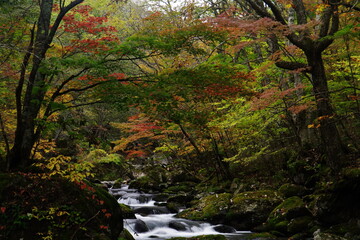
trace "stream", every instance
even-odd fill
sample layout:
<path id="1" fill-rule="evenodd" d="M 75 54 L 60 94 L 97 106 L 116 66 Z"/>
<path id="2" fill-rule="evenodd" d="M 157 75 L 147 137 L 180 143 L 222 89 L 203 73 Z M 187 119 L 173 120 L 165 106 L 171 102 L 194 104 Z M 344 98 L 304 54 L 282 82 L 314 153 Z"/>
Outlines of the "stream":
<path id="1" fill-rule="evenodd" d="M 136 219 L 124 219 L 124 226 L 133 236 L 136 240 L 155 239 L 167 239 L 175 237 L 189 237 L 203 235 L 215 235 L 223 234 L 227 239 L 238 240 L 244 239 L 244 235 L 249 234 L 249 231 L 237 231 L 231 227 L 223 225 L 212 225 L 209 223 L 189 220 L 180 218 L 176 218 L 174 213 L 170 213 L 166 207 L 164 202 L 155 202 L 156 194 L 142 193 L 135 189 L 129 189 L 128 185 L 124 185 L 120 188 L 109 188 L 109 192 L 118 199 L 118 202 L 130 206 L 134 211 Z"/>

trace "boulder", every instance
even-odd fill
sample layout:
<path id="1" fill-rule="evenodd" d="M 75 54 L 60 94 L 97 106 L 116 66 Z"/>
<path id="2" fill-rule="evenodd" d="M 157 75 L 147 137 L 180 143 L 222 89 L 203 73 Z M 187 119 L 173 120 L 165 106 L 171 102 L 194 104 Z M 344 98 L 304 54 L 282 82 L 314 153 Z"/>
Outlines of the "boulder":
<path id="1" fill-rule="evenodd" d="M 314 232 L 313 236 L 314 236 L 313 240 L 349 240 L 349 239 L 339 236 L 333 234 L 320 232 L 320 230 L 318 230 Z"/>
<path id="2" fill-rule="evenodd" d="M 193 220 L 199 220 L 206 221 L 214 223 L 223 223 L 230 206 L 230 200 L 233 194 L 227 193 L 223 193 L 221 194 L 215 194 L 207 196 L 199 200 L 197 204 L 192 208 L 187 209 L 177 214 L 178 217 L 185 218 Z"/>
<path id="3" fill-rule="evenodd" d="M 194 198 L 195 197 L 189 194 L 177 194 L 179 195 L 175 195 L 168 198 L 166 205 L 170 212 L 174 213 L 178 213 L 180 209 L 184 209 L 186 207 L 191 207 L 190 203 Z"/>
<path id="4" fill-rule="evenodd" d="M 270 233 L 265 232 L 263 233 L 255 233 L 244 235 L 244 240 L 278 240 L 278 238 Z"/>
<path id="5" fill-rule="evenodd" d="M 149 230 L 149 229 L 145 222 L 139 219 L 137 219 L 135 223 L 134 228 L 135 232 L 141 233 L 148 232 Z"/>
<path id="6" fill-rule="evenodd" d="M 88 182 L 73 183 L 63 178 L 46 176 L 42 178 L 39 174 L 25 173 L 15 173 L 13 174 L 0 174 L 0 198 L 2 215 L 0 219 L 0 225 L 2 228 L 0 234 L 0 238 L 10 240 L 17 239 L 32 240 L 39 239 L 39 235 L 46 237 L 50 235 L 54 239 L 62 240 L 73 239 L 91 239 L 116 240 L 123 229 L 123 219 L 121 210 L 116 200 L 107 191 Z"/>
<path id="7" fill-rule="evenodd" d="M 305 204 L 302 199 L 296 196 L 294 196 L 284 200 L 281 204 L 271 211 L 267 220 L 266 224 L 270 230 L 275 230 L 286 234 L 290 233 L 294 233 L 306 230 L 309 224 L 312 220 L 311 214 L 305 206 Z"/>
<path id="8" fill-rule="evenodd" d="M 292 234 L 298 233 L 305 232 L 308 230 L 310 222 L 311 224 L 313 220 L 314 219 L 310 216 L 301 216 L 303 217 L 298 217 L 290 220 L 288 225 L 287 226 L 287 232 L 291 233 Z"/>
<path id="9" fill-rule="evenodd" d="M 235 233 L 236 231 L 236 229 L 232 227 L 227 225 L 220 224 L 216 226 L 213 229 L 218 232 L 221 233 Z"/>
<path id="10" fill-rule="evenodd" d="M 158 191 L 160 190 L 159 186 L 159 182 L 153 181 L 150 177 L 146 176 L 143 176 L 131 181 L 129 184 L 129 188 L 132 189 L 138 189 L 139 191 L 150 192 L 154 191 Z"/>
<path id="11" fill-rule="evenodd" d="M 134 219 L 136 218 L 135 215 L 134 211 L 127 205 L 123 204 L 119 204 L 120 207 L 122 211 L 123 217 L 125 219 Z"/>
<path id="12" fill-rule="evenodd" d="M 133 209 L 133 212 L 141 215 L 144 216 L 152 214 L 164 214 L 169 213 L 168 209 L 166 207 L 156 206 L 151 206 L 147 207 L 142 207 Z"/>
<path id="13" fill-rule="evenodd" d="M 178 221 L 170 221 L 169 224 L 169 228 L 176 229 L 174 230 L 181 231 L 185 231 L 187 230 L 186 225 Z"/>
<path id="14" fill-rule="evenodd" d="M 281 198 L 277 192 L 270 190 L 264 190 L 260 191 L 245 192 L 234 195 L 231 200 L 231 204 L 229 209 L 226 215 L 226 223 L 234 227 L 239 230 L 250 230 L 255 227 L 265 222 L 270 212 L 281 202 Z"/>
<path id="15" fill-rule="evenodd" d="M 134 238 L 128 230 L 124 228 L 120 235 L 119 234 L 119 239 L 124 240 L 135 240 Z"/>
<path id="16" fill-rule="evenodd" d="M 342 174 L 342 178 L 337 180 L 336 182 L 330 182 L 322 189 L 321 194 L 316 195 L 312 195 L 312 201 L 309 205 L 312 213 L 316 218 L 320 222 L 327 225 L 335 225 L 350 221 L 352 219 L 359 219 L 360 213 L 360 168 L 350 168 L 348 169 L 344 169 Z"/>
<path id="17" fill-rule="evenodd" d="M 283 184 L 278 190 L 283 196 L 285 198 L 287 198 L 295 196 L 304 196 L 307 192 L 304 186 L 294 184 L 286 183 L 287 184 Z"/>

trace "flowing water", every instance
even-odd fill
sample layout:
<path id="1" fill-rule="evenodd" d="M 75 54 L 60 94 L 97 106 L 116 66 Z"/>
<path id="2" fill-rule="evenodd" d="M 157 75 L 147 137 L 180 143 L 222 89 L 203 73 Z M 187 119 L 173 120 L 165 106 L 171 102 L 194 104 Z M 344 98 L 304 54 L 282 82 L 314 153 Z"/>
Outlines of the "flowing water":
<path id="1" fill-rule="evenodd" d="M 168 239 L 174 237 L 189 237 L 201 235 L 209 235 L 220 234 L 224 235 L 229 239 L 238 240 L 243 239 L 244 235 L 251 232 L 245 231 L 237 231 L 231 227 L 222 225 L 212 225 L 205 222 L 194 221 L 173 217 L 176 215 L 169 212 L 163 203 L 154 201 L 155 194 L 147 194 L 140 192 L 135 189 L 129 189 L 127 185 L 124 185 L 120 188 L 110 188 L 109 190 L 111 194 L 117 198 L 119 203 L 125 204 L 131 207 L 135 213 L 136 219 L 124 219 L 124 226 L 133 236 L 136 240 L 155 239 Z"/>

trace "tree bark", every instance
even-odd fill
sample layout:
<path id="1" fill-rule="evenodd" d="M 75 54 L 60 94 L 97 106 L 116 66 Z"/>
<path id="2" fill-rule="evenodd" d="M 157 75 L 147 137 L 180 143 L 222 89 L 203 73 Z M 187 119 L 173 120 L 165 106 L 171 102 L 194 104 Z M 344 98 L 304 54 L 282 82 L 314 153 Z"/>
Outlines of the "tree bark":
<path id="1" fill-rule="evenodd" d="M 341 156 L 344 152 L 343 144 L 342 144 L 339 132 L 338 131 L 335 120 L 335 113 L 332 107 L 330 97 L 324 65 L 321 53 L 315 49 L 312 51 L 306 51 L 305 54 L 310 68 L 312 79 L 313 90 L 316 102 L 317 110 L 317 115 L 319 122 L 319 126 L 320 134 L 323 145 L 322 147 L 327 156 L 327 163 L 330 168 L 334 170 L 338 170 L 341 164 Z"/>
<path id="2" fill-rule="evenodd" d="M 53 0 L 42 0 L 40 3 L 40 12 L 36 28 L 35 40 L 32 44 L 33 38 L 32 36 L 28 49 L 32 50 L 32 62 L 31 71 L 28 79 L 24 96 L 22 97 L 25 72 L 30 58 L 29 54 L 27 53 L 24 58 L 21 74 L 17 88 L 16 94 L 17 118 L 17 123 L 14 144 L 7 156 L 7 167 L 9 170 L 22 169 L 30 165 L 30 158 L 34 144 L 39 140 L 39 134 L 35 134 L 36 128 L 39 126 L 36 120 L 39 114 L 40 110 L 46 91 L 46 85 L 47 75 L 43 73 L 39 70 L 48 50 L 62 19 L 68 11 L 84 1 L 82 0 L 74 0 L 65 7 L 62 7 L 52 27 L 50 23 L 52 14 Z M 34 30 L 32 30 L 33 35 Z"/>

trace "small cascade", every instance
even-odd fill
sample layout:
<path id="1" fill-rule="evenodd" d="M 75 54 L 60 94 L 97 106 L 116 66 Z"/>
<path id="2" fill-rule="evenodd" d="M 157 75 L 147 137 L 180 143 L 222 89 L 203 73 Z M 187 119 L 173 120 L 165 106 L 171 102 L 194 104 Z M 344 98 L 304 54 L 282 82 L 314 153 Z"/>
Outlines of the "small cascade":
<path id="1" fill-rule="evenodd" d="M 148 194 L 140 192 L 135 189 L 129 189 L 127 185 L 123 185 L 122 187 L 117 189 L 111 187 L 109 190 L 111 194 L 117 198 L 119 203 L 125 204 L 131 207 L 135 214 L 136 219 L 124 219 L 124 226 L 133 236 L 136 240 L 155 239 L 168 239 L 174 237 L 189 237 L 201 235 L 208 235 L 223 234 L 229 239 L 235 239 L 239 240 L 244 238 L 240 237 L 251 232 L 245 231 L 236 231 L 233 227 L 222 225 L 212 225 L 208 223 L 188 220 L 175 217 L 175 214 L 169 212 L 167 208 L 153 200 L 155 196 L 154 194 Z"/>

